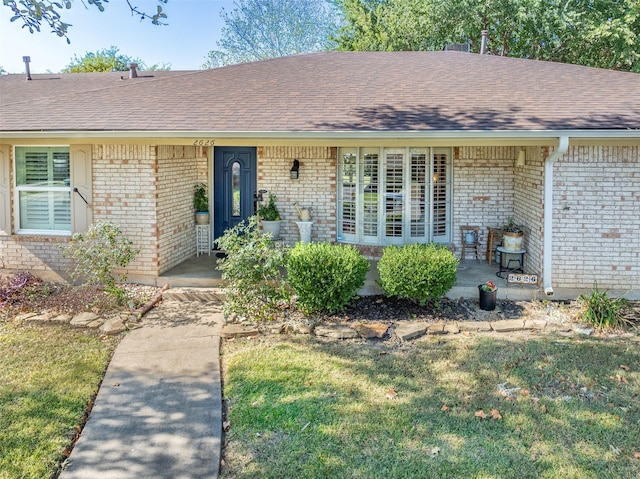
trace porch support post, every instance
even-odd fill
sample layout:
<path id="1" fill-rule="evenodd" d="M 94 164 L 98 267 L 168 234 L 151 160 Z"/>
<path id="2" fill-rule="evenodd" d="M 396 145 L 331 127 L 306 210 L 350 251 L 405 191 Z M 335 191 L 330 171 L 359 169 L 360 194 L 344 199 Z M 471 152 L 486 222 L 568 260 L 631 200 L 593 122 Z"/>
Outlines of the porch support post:
<path id="1" fill-rule="evenodd" d="M 561 157 L 567 152 L 569 144 L 569 136 L 561 136 L 559 140 L 558 148 L 546 158 L 544 165 L 544 212 L 543 235 L 543 275 L 544 293 L 548 296 L 552 296 L 554 293 L 552 285 L 552 251 L 553 229 L 553 170 L 554 162 Z"/>

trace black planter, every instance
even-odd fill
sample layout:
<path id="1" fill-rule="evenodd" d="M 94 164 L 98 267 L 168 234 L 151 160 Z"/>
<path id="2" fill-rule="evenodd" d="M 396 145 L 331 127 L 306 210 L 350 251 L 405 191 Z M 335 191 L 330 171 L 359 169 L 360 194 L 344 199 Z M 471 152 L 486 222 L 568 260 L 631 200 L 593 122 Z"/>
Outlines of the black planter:
<path id="1" fill-rule="evenodd" d="M 480 309 L 486 311 L 491 311 L 495 310 L 497 293 L 497 288 L 493 291 L 485 291 L 482 289 L 483 285 L 478 285 L 479 293 L 479 299 Z"/>

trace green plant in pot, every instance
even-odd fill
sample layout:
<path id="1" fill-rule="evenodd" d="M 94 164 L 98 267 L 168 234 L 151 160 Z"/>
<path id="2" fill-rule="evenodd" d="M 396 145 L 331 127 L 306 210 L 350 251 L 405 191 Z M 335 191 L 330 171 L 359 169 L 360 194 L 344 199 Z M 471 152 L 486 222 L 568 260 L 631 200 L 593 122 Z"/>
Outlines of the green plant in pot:
<path id="1" fill-rule="evenodd" d="M 257 213 L 260 218 L 262 227 L 265 233 L 270 233 L 273 239 L 279 239 L 280 234 L 281 218 L 280 213 L 276 204 L 276 196 L 270 192 L 267 202 L 262 204 L 258 209 Z"/>
<path id="2" fill-rule="evenodd" d="M 196 224 L 209 224 L 209 201 L 207 193 L 207 186 L 203 183 L 199 183 L 194 186 L 194 196 L 193 200 L 194 208 L 196 212 Z"/>
<path id="3" fill-rule="evenodd" d="M 517 251 L 522 248 L 522 244 L 524 232 L 523 226 L 515 222 L 513 217 L 509 217 L 506 223 L 502 226 L 503 236 L 503 249 L 510 251 Z"/>

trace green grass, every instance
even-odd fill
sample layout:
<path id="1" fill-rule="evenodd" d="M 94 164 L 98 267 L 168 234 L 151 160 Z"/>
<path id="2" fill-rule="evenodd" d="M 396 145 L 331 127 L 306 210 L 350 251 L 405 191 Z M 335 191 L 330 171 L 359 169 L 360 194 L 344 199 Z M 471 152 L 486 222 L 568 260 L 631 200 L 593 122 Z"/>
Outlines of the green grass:
<path id="1" fill-rule="evenodd" d="M 616 339 L 578 338 L 544 335 L 519 340 L 487 335 L 464 336 L 460 335 L 424 340 L 401 346 L 348 341 L 324 343 L 310 338 L 291 337 L 280 340 L 237 340 L 223 344 L 224 391 L 230 428 L 227 433 L 222 478 L 454 478 L 627 478 L 640 476 L 640 460 L 633 455 L 640 450 L 640 341 L 636 338 Z M 488 414 L 495 408 L 503 419 L 482 419 L 474 415 L 479 409 Z M 508 401 L 498 388 L 522 388 Z M 398 394 L 394 399 L 387 398 L 390 388 Z"/>
<path id="2" fill-rule="evenodd" d="M 112 338 L 101 340 L 95 331 L 51 325 L 47 326 L 14 322 L 0 322 L 0 478 L 5 479 L 35 478 L 40 479 L 56 476 L 65 457 L 63 451 L 70 446 L 76 432 L 76 427 L 81 425 L 89 402 L 97 391 L 101 379 L 117 340 Z"/>

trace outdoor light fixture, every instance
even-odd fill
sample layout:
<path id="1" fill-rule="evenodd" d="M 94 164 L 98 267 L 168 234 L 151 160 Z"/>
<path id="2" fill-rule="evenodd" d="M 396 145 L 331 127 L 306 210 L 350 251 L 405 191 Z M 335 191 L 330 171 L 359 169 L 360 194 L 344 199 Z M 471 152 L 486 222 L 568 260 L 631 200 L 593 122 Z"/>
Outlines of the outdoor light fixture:
<path id="1" fill-rule="evenodd" d="M 293 179 L 298 179 L 299 177 L 299 170 L 300 164 L 298 160 L 294 158 L 292 167 L 290 171 L 290 178 Z"/>
<path id="2" fill-rule="evenodd" d="M 524 149 L 520 149 L 516 161 L 516 166 L 521 167 L 525 166 L 526 154 L 526 153 Z"/>

